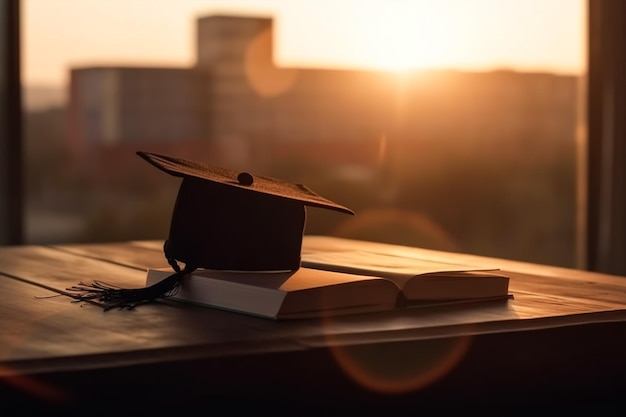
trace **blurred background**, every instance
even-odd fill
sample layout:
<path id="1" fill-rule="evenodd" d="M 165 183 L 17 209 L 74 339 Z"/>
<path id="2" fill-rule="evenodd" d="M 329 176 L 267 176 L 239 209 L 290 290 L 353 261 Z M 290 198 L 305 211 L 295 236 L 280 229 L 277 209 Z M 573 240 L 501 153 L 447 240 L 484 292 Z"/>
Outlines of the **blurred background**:
<path id="1" fill-rule="evenodd" d="M 79 0 L 22 0 L 22 75 L 24 99 L 25 243 L 93 242 L 166 238 L 179 180 L 153 168 L 135 155 L 138 150 L 161 153 L 304 184 L 318 193 L 356 211 L 354 217 L 309 207 L 306 234 L 322 234 L 462 252 L 564 266 L 577 267 L 580 153 L 585 123 L 581 109 L 585 100 L 585 0 L 325 0 L 321 1 Z"/>

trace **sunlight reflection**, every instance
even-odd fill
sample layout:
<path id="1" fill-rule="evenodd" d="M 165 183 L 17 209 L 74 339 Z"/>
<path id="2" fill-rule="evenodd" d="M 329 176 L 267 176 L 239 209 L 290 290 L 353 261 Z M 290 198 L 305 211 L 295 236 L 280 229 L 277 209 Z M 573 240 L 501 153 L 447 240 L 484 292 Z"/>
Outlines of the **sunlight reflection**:
<path id="1" fill-rule="evenodd" d="M 384 166 L 387 156 L 388 143 L 388 139 L 386 135 L 382 135 L 380 138 L 379 142 L 378 151 L 378 155 L 377 160 L 379 168 Z"/>

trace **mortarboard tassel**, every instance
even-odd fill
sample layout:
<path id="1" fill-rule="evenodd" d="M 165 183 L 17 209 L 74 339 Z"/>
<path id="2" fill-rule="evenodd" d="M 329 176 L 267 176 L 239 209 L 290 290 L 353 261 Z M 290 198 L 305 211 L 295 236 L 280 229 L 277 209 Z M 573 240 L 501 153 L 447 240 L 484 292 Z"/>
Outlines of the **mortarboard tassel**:
<path id="1" fill-rule="evenodd" d="M 142 288 L 122 288 L 98 281 L 96 281 L 90 284 L 80 283 L 65 290 L 79 294 L 67 294 L 77 302 L 94 302 L 103 306 L 105 311 L 116 308 L 129 310 L 141 304 L 152 302 L 160 298 L 165 298 L 176 294 L 181 285 L 183 277 L 193 272 L 196 268 L 188 266 L 181 270 L 175 261 L 169 261 L 175 272 L 163 280 L 150 286 Z"/>

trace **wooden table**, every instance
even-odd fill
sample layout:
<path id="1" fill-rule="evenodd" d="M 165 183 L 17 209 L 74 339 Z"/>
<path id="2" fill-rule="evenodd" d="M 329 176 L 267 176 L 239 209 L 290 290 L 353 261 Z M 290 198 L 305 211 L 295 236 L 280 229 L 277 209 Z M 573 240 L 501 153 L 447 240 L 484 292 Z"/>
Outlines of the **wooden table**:
<path id="1" fill-rule="evenodd" d="M 480 266 L 498 267 L 510 275 L 514 300 L 308 320 L 275 321 L 165 300 L 131 310 L 104 311 L 95 305 L 74 302 L 58 293 L 80 281 L 100 280 L 122 286 L 143 286 L 146 267 L 167 267 L 161 251 L 162 242 L 144 241 L 81 245 L 0 247 L 0 414 L 44 411 L 48 414 L 144 414 L 201 409 L 204 414 L 235 414 L 248 409 L 264 415 L 377 414 L 388 415 L 462 411 L 601 411 L 620 404 L 621 393 L 626 387 L 626 278 L 499 259 L 319 236 L 304 236 L 303 257 L 314 251 L 362 250 Z"/>

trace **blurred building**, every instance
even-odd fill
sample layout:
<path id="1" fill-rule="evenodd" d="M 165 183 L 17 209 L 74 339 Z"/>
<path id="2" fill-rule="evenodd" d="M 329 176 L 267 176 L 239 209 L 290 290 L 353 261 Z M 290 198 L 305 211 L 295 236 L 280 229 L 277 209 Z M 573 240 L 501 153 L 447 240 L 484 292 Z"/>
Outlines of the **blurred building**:
<path id="1" fill-rule="evenodd" d="M 146 140 L 159 142 L 186 139 L 197 139 L 206 136 L 206 122 L 208 77 L 206 73 L 190 69 L 168 68 L 106 67 L 92 67 L 71 70 L 70 113 L 70 140 L 75 147 L 97 144 L 109 145 L 138 142 Z"/>
<path id="2" fill-rule="evenodd" d="M 197 38 L 197 62 L 194 68 L 158 68 L 102 67 L 75 68 L 71 70 L 69 115 L 70 119 L 69 137 L 73 148 L 95 145 L 128 144 L 142 142 L 154 143 L 185 140 L 202 140 L 212 142 L 248 143 L 258 141 L 306 141 L 379 139 L 389 127 L 390 96 L 388 75 L 378 72 L 314 69 L 278 68 L 273 61 L 272 19 L 223 16 L 210 16 L 198 19 Z"/>
<path id="3" fill-rule="evenodd" d="M 76 68 L 71 71 L 69 115 L 70 122 L 69 137 L 73 149 L 108 146 L 175 147 L 183 141 L 200 143 L 236 158 L 270 161 L 277 154 L 302 153 L 311 144 L 329 149 L 325 156 L 339 149 L 352 149 L 339 156 L 346 161 L 376 163 L 382 148 L 393 142 L 397 153 L 424 152 L 431 142 L 464 139 L 454 145 L 472 152 L 497 141 L 502 149 L 514 152 L 534 141 L 548 139 L 555 142 L 572 140 L 576 118 L 576 77 L 503 71 L 483 73 L 466 73 L 451 71 L 415 71 L 406 73 L 279 67 L 274 63 L 272 18 L 209 16 L 197 20 L 197 62 L 191 68 L 141 68 L 119 67 Z M 338 141 L 347 144 L 358 140 L 359 146 L 337 147 Z"/>

